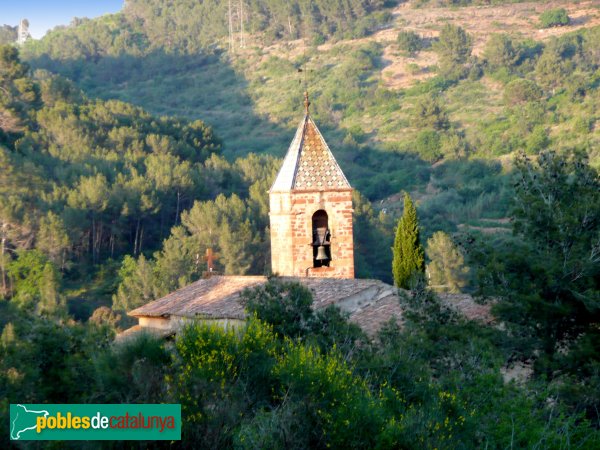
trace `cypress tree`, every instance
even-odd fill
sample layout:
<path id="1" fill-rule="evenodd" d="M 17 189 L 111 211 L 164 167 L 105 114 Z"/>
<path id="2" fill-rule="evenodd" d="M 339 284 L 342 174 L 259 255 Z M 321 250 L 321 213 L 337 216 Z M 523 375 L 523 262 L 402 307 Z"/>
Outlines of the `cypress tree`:
<path id="1" fill-rule="evenodd" d="M 405 289 L 409 288 L 410 281 L 415 275 L 424 273 L 425 266 L 424 261 L 424 251 L 420 243 L 419 234 L 419 230 L 416 209 L 409 195 L 405 192 L 404 199 L 404 209 L 403 214 L 398 223 L 395 238 L 394 245 L 392 249 L 393 253 L 392 271 L 395 284 L 399 287 Z"/>

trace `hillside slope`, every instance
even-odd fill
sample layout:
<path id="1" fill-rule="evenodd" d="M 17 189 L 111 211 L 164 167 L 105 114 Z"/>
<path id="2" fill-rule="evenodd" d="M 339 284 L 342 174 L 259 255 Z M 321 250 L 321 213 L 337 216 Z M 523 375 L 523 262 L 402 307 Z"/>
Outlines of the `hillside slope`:
<path id="1" fill-rule="evenodd" d="M 596 105 L 598 101 L 598 48 L 600 11 L 596 2 L 553 1 L 456 8 L 444 8 L 407 2 L 388 10 L 372 28 L 380 30 L 369 36 L 350 40 L 332 32 L 328 41 L 317 46 L 314 39 L 292 40 L 280 39 L 269 45 L 266 30 L 245 37 L 245 47 L 226 52 L 227 38 L 208 48 L 176 53 L 167 45 L 150 46 L 151 52 L 129 44 L 110 55 L 101 53 L 102 45 L 85 57 L 75 50 L 68 54 L 57 53 L 56 43 L 63 34 L 78 43 L 78 30 L 86 29 L 89 41 L 104 22 L 118 28 L 123 16 L 109 16 L 65 30 L 57 30 L 42 42 L 25 49 L 25 56 L 33 66 L 59 72 L 75 80 L 89 95 L 123 100 L 140 105 L 155 113 L 201 119 L 212 125 L 224 142 L 224 153 L 232 157 L 254 151 L 283 156 L 300 115 L 303 89 L 311 90 L 312 111 L 353 184 L 374 200 L 388 198 L 381 206 L 396 209 L 395 194 L 406 188 L 420 199 L 426 226 L 435 219 L 438 227 L 453 229 L 460 223 L 486 227 L 480 218 L 497 219 L 504 217 L 508 198 L 501 169 L 515 151 L 525 150 L 532 155 L 545 148 L 583 147 L 597 166 L 600 137 Z M 465 73 L 458 78 L 442 73 L 435 41 L 443 27 L 450 23 L 464 28 L 472 40 L 472 53 L 464 64 Z M 569 26 L 541 30 L 538 18 L 543 11 L 564 6 L 572 20 Z M 395 40 L 400 31 L 413 31 L 420 37 L 422 49 L 407 57 Z M 417 116 L 424 103 L 433 101 L 443 120 L 437 129 Z M 512 98 L 520 79 L 532 84 L 534 97 Z M 490 222 L 490 228 L 502 228 L 502 222 Z M 506 39 L 493 38 L 495 33 L 505 33 Z M 491 60 L 500 57 L 500 65 Z"/>

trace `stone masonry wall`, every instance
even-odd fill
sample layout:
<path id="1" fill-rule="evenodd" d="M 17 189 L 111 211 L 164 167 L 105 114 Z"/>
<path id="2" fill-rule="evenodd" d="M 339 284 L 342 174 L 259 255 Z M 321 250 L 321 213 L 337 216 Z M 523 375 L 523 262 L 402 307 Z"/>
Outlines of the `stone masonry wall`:
<path id="1" fill-rule="evenodd" d="M 341 278 L 354 278 L 354 270 L 352 215 L 352 189 L 340 189 L 339 190 L 313 191 L 271 192 L 270 200 L 272 272 L 284 276 L 307 276 Z M 312 215 L 321 208 L 328 214 L 328 223 L 331 234 L 331 252 L 332 260 L 329 267 L 313 268 L 312 231 Z"/>

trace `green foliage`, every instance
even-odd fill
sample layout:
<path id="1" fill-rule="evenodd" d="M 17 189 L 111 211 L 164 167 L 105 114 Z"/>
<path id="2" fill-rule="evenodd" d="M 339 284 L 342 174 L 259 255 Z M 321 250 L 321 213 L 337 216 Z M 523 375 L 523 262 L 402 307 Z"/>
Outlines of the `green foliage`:
<path id="1" fill-rule="evenodd" d="M 582 52 L 584 52 L 583 41 L 579 35 L 567 36 L 550 41 L 537 61 L 535 68 L 535 74 L 540 85 L 548 90 L 555 91 L 557 87 L 563 84 L 575 69 L 578 60 L 582 59 Z"/>
<path id="2" fill-rule="evenodd" d="M 541 99 L 543 93 L 536 84 L 536 83 L 530 80 L 518 78 L 508 83 L 505 88 L 504 93 L 504 102 L 510 106 L 517 106 L 522 105 L 528 102 L 537 101 Z"/>
<path id="3" fill-rule="evenodd" d="M 567 12 L 564 8 L 557 8 L 544 11 L 539 18 L 541 28 L 547 28 L 567 25 L 571 22 Z"/>
<path id="4" fill-rule="evenodd" d="M 438 97 L 431 94 L 427 94 L 417 100 L 413 115 L 413 125 L 420 128 L 425 128 L 429 127 L 437 130 L 446 129 L 449 125 L 447 114 L 441 105 Z"/>
<path id="5" fill-rule="evenodd" d="M 440 134 L 434 130 L 427 130 L 427 129 L 419 132 L 414 143 L 415 150 L 424 160 L 431 162 L 435 162 L 442 157 L 440 146 Z"/>
<path id="6" fill-rule="evenodd" d="M 10 339 L 8 345 L 4 344 L 0 350 L 0 395 L 11 403 L 23 402 L 36 403 L 63 403 L 68 399 L 75 403 L 84 403 L 95 394 L 90 391 L 95 391 L 93 359 L 95 353 L 106 348 L 112 339 L 107 329 L 88 327 L 78 324 L 66 324 L 43 318 L 20 314 L 15 317 L 12 333 L 14 337 Z"/>
<path id="7" fill-rule="evenodd" d="M 396 448 L 508 447 L 511 443 L 527 448 L 535 446 L 564 447 L 570 445 L 597 447 L 600 435 L 581 414 L 571 414 L 556 390 L 545 388 L 534 382 L 522 385 L 504 383 L 499 370 L 513 349 L 503 330 L 464 320 L 427 291 L 419 288 L 401 300 L 405 314 L 402 328 L 390 322 L 379 335 L 376 346 L 366 347 L 364 352 L 344 357 L 334 348 L 326 352 L 299 340 L 279 339 L 271 327 L 251 316 L 246 325 L 235 329 L 195 322 L 182 330 L 171 346 L 146 336 L 111 347 L 107 328 L 56 323 L 11 316 L 14 321 L 4 327 L 0 341 L 0 394 L 10 402 L 63 402 L 178 403 L 182 405 L 182 446 L 198 448 Z M 8 425 L 8 403 L 0 405 L 2 432 Z M 335 330 L 335 320 L 325 327 Z"/>
<path id="8" fill-rule="evenodd" d="M 462 291 L 467 284 L 469 271 L 465 264 L 464 258 L 460 250 L 446 233 L 440 231 L 434 233 L 432 237 L 427 241 L 426 253 L 430 261 L 427 266 L 428 283 L 437 291 L 446 291 L 452 293 L 457 293 Z"/>
<path id="9" fill-rule="evenodd" d="M 358 448 L 373 447 L 376 437 L 372 431 L 381 427 L 381 419 L 377 416 L 373 397 L 365 381 L 352 372 L 342 357 L 338 353 L 322 354 L 313 348 L 299 345 L 288 345 L 272 371 L 282 385 L 275 395 L 282 399 L 289 396 L 291 400 L 302 401 L 305 413 L 302 422 L 304 436 L 302 440 L 307 447 Z"/>
<path id="10" fill-rule="evenodd" d="M 171 398 L 182 404 L 182 414 L 184 427 L 183 434 L 187 442 L 193 442 L 200 448 L 217 448 L 232 447 L 233 432 L 250 412 L 253 405 L 258 408 L 266 406 L 265 402 L 269 397 L 269 388 L 273 383 L 271 371 L 276 362 L 277 341 L 275 335 L 269 327 L 261 324 L 258 320 L 250 320 L 247 326 L 238 332 L 233 329 L 196 325 L 183 330 L 176 342 L 172 374 L 167 379 Z"/>
<path id="11" fill-rule="evenodd" d="M 422 49 L 424 45 L 421 37 L 417 33 L 410 31 L 402 31 L 398 34 L 397 41 L 398 45 L 401 51 L 402 51 L 407 55 L 413 55 Z"/>
<path id="12" fill-rule="evenodd" d="M 105 403 L 158 403 L 166 397 L 165 374 L 171 358 L 162 341 L 147 334 L 142 334 L 129 341 L 112 347 L 103 351 L 94 358 L 95 382 L 96 380 L 95 396 Z"/>
<path id="13" fill-rule="evenodd" d="M 547 131 L 544 127 L 540 126 L 535 126 L 527 138 L 526 143 L 526 153 L 532 155 L 536 155 L 549 146 L 550 142 Z"/>
<path id="14" fill-rule="evenodd" d="M 313 313 L 312 308 L 313 298 L 311 292 L 301 284 L 294 282 L 283 282 L 271 279 L 267 284 L 251 289 L 245 290 L 241 295 L 243 303 L 250 314 L 254 314 L 261 320 L 270 324 L 277 335 L 295 338 L 306 335 L 310 327 L 310 323 Z"/>
<path id="15" fill-rule="evenodd" d="M 249 1 L 242 4 L 233 2 L 233 7 L 230 12 L 228 3 L 213 0 L 200 3 L 189 0 L 177 0 L 165 10 L 160 0 L 135 0 L 127 2 L 121 13 L 104 16 L 98 20 L 78 19 L 69 28 L 60 28 L 50 31 L 43 41 L 30 43 L 26 51 L 60 60 L 84 58 L 95 60 L 105 56 L 118 57 L 126 53 L 137 55 L 147 55 L 158 49 L 165 49 L 167 53 L 195 54 L 214 50 L 215 45 L 228 36 L 228 21 L 230 14 L 233 18 L 235 46 L 236 50 L 241 30 L 240 15 L 243 14 L 245 35 L 260 34 L 265 41 L 272 42 L 279 39 L 294 40 L 302 37 L 311 38 L 314 42 L 329 37 L 345 38 L 362 37 L 376 27 L 386 17 L 372 13 L 382 12 L 383 3 L 366 0 L 354 0 L 343 3 L 329 1 L 309 2 L 303 0 L 288 2 L 273 0 L 264 2 Z"/>
<path id="16" fill-rule="evenodd" d="M 36 250 L 27 251 L 23 250 L 18 252 L 18 257 L 7 265 L 7 274 L 12 287 L 11 300 L 23 308 L 34 311 L 40 315 L 60 316 L 66 312 L 64 300 L 60 294 L 61 278 L 57 269 L 42 253 Z"/>
<path id="17" fill-rule="evenodd" d="M 26 76 L 29 66 L 20 62 L 18 50 L 14 47 L 9 45 L 0 45 L 0 89 L 2 92 L 0 99 L 0 142 L 7 138 L 12 137 L 14 140 L 14 135 L 23 131 L 29 122 L 28 113 L 33 109 L 38 106 L 39 98 L 39 88 Z"/>
<path id="18" fill-rule="evenodd" d="M 49 211 L 46 216 L 41 218 L 40 222 L 39 233 L 37 239 L 37 248 L 44 252 L 54 264 L 64 269 L 66 265 L 68 254 L 71 244 L 64 222 L 59 216 Z"/>
<path id="19" fill-rule="evenodd" d="M 519 50 L 514 45 L 510 36 L 506 34 L 493 34 L 487 42 L 484 51 L 484 55 L 487 65 L 491 71 L 496 71 L 503 68 L 508 69 L 510 72 L 520 58 Z"/>
<path id="20" fill-rule="evenodd" d="M 392 271 L 395 285 L 401 288 L 407 289 L 425 270 L 424 252 L 420 242 L 419 233 L 419 227 L 416 210 L 412 201 L 407 192 L 404 196 L 404 209 L 403 214 L 398 223 L 393 247 L 392 248 L 393 254 Z"/>
<path id="21" fill-rule="evenodd" d="M 355 267 L 357 278 L 376 278 L 391 283 L 392 279 L 389 269 L 392 262 L 390 248 L 393 242 L 393 225 L 391 216 L 382 212 L 378 214 L 367 199 L 355 190 L 353 194 L 353 224 Z"/>
<path id="22" fill-rule="evenodd" d="M 241 295 L 241 299 L 249 314 L 254 316 L 270 325 L 277 336 L 310 342 L 325 352 L 335 348 L 347 357 L 356 352 L 358 344 L 365 344 L 366 338 L 361 329 L 356 325 L 349 322 L 347 317 L 336 305 L 331 305 L 316 312 L 313 311 L 313 298 L 310 290 L 298 282 L 286 282 L 273 278 L 265 284 L 255 288 L 246 289 Z"/>
<path id="23" fill-rule="evenodd" d="M 522 154 L 517 161 L 516 198 L 514 213 L 514 229 L 518 239 L 502 246 L 495 252 L 487 252 L 477 257 L 485 268 L 481 276 L 483 291 L 502 298 L 496 308 L 501 317 L 514 328 L 514 333 L 522 338 L 523 347 L 529 346 L 542 355 L 536 361 L 536 372 L 550 377 L 558 375 L 552 371 L 563 364 L 561 360 L 571 358 L 572 352 L 588 339 L 595 342 L 598 319 L 598 290 L 597 279 L 600 266 L 597 255 L 600 191 L 597 171 L 589 166 L 585 154 L 580 151 L 572 151 L 562 155 L 544 150 L 534 163 Z M 597 358 L 592 351 L 585 356 L 580 352 L 580 367 L 589 367 Z"/>
<path id="24" fill-rule="evenodd" d="M 472 46 L 472 39 L 463 28 L 450 24 L 445 24 L 440 31 L 439 40 L 434 44 L 434 49 L 438 54 L 440 63 L 441 74 L 451 79 L 461 78 L 465 73 L 464 65 L 466 64 L 471 54 Z"/>
<path id="25" fill-rule="evenodd" d="M 218 151 L 219 145 L 209 128 L 199 121 L 191 122 L 167 118 L 155 119 L 142 110 L 120 102 L 88 101 L 66 93 L 71 88 L 62 88 L 62 99 L 58 100 L 51 94 L 53 105 L 39 104 L 38 83 L 25 76 L 26 68 L 20 64 L 13 48 L 2 47 L 4 76 L 0 82 L 9 92 L 14 87 L 14 98 L 10 98 L 3 111 L 19 119 L 19 140 L 14 140 L 17 127 L 3 127 L 8 133 L 7 150 L 3 150 L 9 196 L 3 198 L 6 224 L 16 230 L 5 244 L 19 249 L 32 242 L 63 270 L 69 269 L 74 263 L 97 262 L 104 258 L 130 252 L 138 255 L 144 247 L 144 242 L 161 241 L 170 226 L 178 222 L 182 211 L 203 194 L 201 173 L 208 177 L 204 162 L 211 153 Z M 25 88 L 19 90 L 13 84 L 23 79 Z M 52 83 L 42 82 L 42 89 L 52 88 Z M 44 89 L 40 98 L 49 98 Z"/>
<path id="26" fill-rule="evenodd" d="M 118 274 L 120 282 L 117 293 L 113 298 L 113 302 L 112 307 L 116 310 L 129 311 L 145 304 L 152 300 L 156 297 L 155 291 L 154 268 L 152 262 L 147 260 L 143 254 L 136 260 L 127 254 L 123 260 L 121 267 Z"/>
<path id="27" fill-rule="evenodd" d="M 15 27 L 5 24 L 0 26 L 0 45 L 8 44 L 12 44 L 17 41 L 18 33 L 18 27 Z"/>

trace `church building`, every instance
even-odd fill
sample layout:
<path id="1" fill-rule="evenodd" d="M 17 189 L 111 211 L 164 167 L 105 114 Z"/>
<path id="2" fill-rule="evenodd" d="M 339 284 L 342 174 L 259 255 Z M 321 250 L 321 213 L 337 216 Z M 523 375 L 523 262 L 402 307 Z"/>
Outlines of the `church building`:
<path id="1" fill-rule="evenodd" d="M 352 213 L 352 188 L 334 157 L 325 140 L 310 115 L 308 94 L 304 96 L 304 114 L 270 191 L 270 220 L 272 273 L 284 280 L 302 283 L 313 293 L 313 308 L 318 310 L 334 304 L 348 314 L 351 321 L 358 324 L 369 335 L 374 335 L 382 325 L 394 317 L 400 322 L 402 313 L 396 288 L 378 280 L 355 279 Z M 245 322 L 246 312 L 239 299 L 243 290 L 261 285 L 268 281 L 266 276 L 213 275 L 195 282 L 163 297 L 133 310 L 127 314 L 138 319 L 139 324 L 118 335 L 116 341 L 124 341 L 141 332 L 147 332 L 164 337 L 173 335 L 185 324 L 191 321 L 218 324 L 224 326 L 238 326 Z"/>

